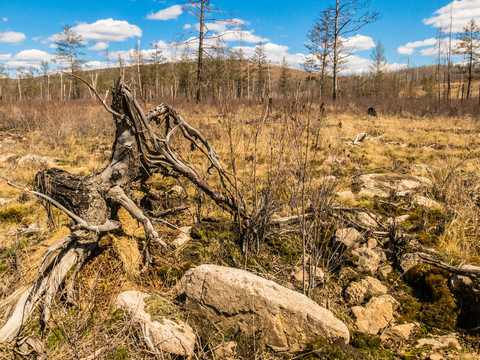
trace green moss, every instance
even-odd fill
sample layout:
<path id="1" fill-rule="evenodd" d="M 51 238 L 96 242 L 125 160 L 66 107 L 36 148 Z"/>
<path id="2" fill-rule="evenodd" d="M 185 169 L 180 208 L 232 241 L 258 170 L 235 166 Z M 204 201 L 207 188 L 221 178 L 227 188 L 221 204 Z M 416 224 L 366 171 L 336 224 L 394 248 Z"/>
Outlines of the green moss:
<path id="1" fill-rule="evenodd" d="M 156 271 L 157 276 L 162 279 L 165 284 L 170 287 L 175 286 L 177 282 L 181 279 L 187 270 L 191 267 L 190 263 L 186 262 L 180 266 L 169 266 L 159 267 Z"/>
<path id="2" fill-rule="evenodd" d="M 389 359 L 393 358 L 393 354 L 389 349 L 385 349 L 382 345 L 382 340 L 378 337 L 369 335 L 358 331 L 354 331 L 351 335 L 351 339 L 350 344 L 354 347 L 359 350 L 369 358 L 380 359 Z"/>
<path id="3" fill-rule="evenodd" d="M 0 264 L 0 275 L 7 271 L 9 268 L 10 267 L 6 264 Z"/>
<path id="4" fill-rule="evenodd" d="M 130 356 L 127 348 L 123 347 L 124 346 L 119 346 L 118 348 L 111 352 L 107 355 L 106 359 L 111 360 L 125 360 L 130 358 Z"/>
<path id="5" fill-rule="evenodd" d="M 153 295 L 146 298 L 145 301 L 146 306 L 145 309 L 146 312 L 151 315 L 151 320 L 163 323 L 164 318 L 180 320 L 185 321 L 185 315 L 177 307 L 158 296 Z"/>
<path id="6" fill-rule="evenodd" d="M 449 274 L 444 270 L 434 267 L 418 265 L 410 270 L 408 274 L 408 282 L 412 287 L 412 294 L 409 294 L 400 299 L 401 305 L 401 321 L 407 322 L 420 321 L 428 327 L 449 330 L 456 328 L 459 310 L 454 297 L 448 287 L 448 280 Z"/>
<path id="7" fill-rule="evenodd" d="M 52 350 L 58 347 L 58 346 L 64 339 L 63 333 L 57 328 L 53 328 L 46 340 L 45 344 L 47 348 Z"/>
<path id="8" fill-rule="evenodd" d="M 0 210 L 0 223 L 23 223 L 23 221 L 26 217 L 32 213 L 32 209 L 27 207 L 17 206 L 13 206 Z"/>

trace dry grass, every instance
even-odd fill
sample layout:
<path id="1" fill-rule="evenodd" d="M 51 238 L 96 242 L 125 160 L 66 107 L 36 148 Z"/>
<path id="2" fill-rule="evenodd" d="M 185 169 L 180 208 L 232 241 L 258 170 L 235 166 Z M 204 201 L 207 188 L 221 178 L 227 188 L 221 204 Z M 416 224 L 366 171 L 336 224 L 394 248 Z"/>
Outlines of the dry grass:
<path id="1" fill-rule="evenodd" d="M 335 175 L 337 191 L 350 190 L 357 176 L 374 172 L 419 175 L 429 177 L 436 185 L 427 195 L 442 201 L 448 221 L 436 247 L 447 254 L 452 262 L 480 261 L 478 234 L 479 148 L 479 123 L 473 118 L 444 117 L 426 118 L 410 116 L 391 116 L 367 117 L 363 111 L 340 113 L 329 111 L 324 116 L 316 105 L 290 104 L 274 109 L 266 117 L 263 105 L 214 107 L 207 105 L 177 109 L 191 125 L 198 128 L 213 145 L 226 169 L 238 178 L 239 186 L 253 212 L 269 201 L 273 203 L 276 216 L 287 216 L 301 212 L 301 190 L 304 171 L 308 200 L 325 182 L 325 175 Z M 0 164 L 0 172 L 23 184 L 32 186 L 35 173 L 45 167 L 56 166 L 78 174 L 94 173 L 108 162 L 114 127 L 110 118 L 100 106 L 86 103 L 32 103 L 0 104 L 0 157 L 10 154 L 15 155 Z M 78 292 L 85 296 L 74 310 L 60 305 L 53 313 L 57 316 L 55 325 L 45 330 L 42 335 L 52 344 L 48 355 L 53 359 L 72 354 L 76 351 L 85 356 L 92 353 L 103 342 L 112 352 L 123 348 L 127 354 L 138 350 L 138 358 L 149 358 L 147 350 L 135 343 L 134 331 L 129 324 L 112 313 L 111 306 L 114 297 L 121 289 L 140 288 L 163 291 L 167 285 L 154 270 L 144 276 L 139 274 L 140 249 L 144 236 L 143 228 L 125 212 L 119 212 L 123 227 L 123 235 L 106 237 L 102 240 L 104 253 L 90 262 L 82 272 Z M 26 237 L 12 234 L 12 229 L 35 222 L 39 227 L 48 228 L 46 212 L 31 199 L 0 181 L 0 197 L 10 201 L 0 208 L 0 212 L 16 207 L 28 210 L 12 221 L 0 221 L 0 248 L 12 254 L 1 258 L 7 266 L 0 276 L 0 298 L 4 298 L 16 287 L 29 284 L 45 248 L 67 233 L 68 229 L 62 226 L 40 237 Z M 181 185 L 189 192 L 191 212 L 168 220 L 179 226 L 191 225 L 197 211 L 203 218 L 231 218 L 205 197 L 199 207 L 199 196 L 192 184 L 182 180 Z M 190 144 L 174 139 L 178 151 L 185 160 L 195 165 L 197 172 L 215 183 L 214 174 L 210 174 L 198 151 L 190 152 Z M 171 189 L 178 181 L 153 176 L 151 185 L 160 192 Z M 159 268 L 172 268 L 179 259 L 176 253 L 158 257 L 158 251 L 155 259 Z M 358 146 L 348 145 L 346 141 L 365 131 L 371 139 Z M 175 232 L 162 225 L 156 228 L 167 242 L 175 236 Z M 431 172 L 415 172 L 410 169 L 414 163 L 435 166 Z M 352 200 L 335 199 L 349 206 L 363 206 L 366 199 L 357 197 Z M 28 154 L 35 154 L 46 158 L 24 163 L 17 161 Z M 82 337 L 83 349 L 73 349 L 71 343 Z M 58 223 L 65 225 L 66 219 L 58 214 Z M 31 332 L 39 330 L 32 326 Z"/>

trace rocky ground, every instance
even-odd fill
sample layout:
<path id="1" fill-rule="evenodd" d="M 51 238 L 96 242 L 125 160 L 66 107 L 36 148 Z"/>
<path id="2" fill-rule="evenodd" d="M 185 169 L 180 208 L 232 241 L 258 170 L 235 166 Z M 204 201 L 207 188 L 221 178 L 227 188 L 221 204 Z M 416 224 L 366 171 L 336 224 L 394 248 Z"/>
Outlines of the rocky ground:
<path id="1" fill-rule="evenodd" d="M 410 126 L 396 125 L 395 119 L 383 119 L 385 128 L 359 142 L 354 140 L 366 121 L 348 123 L 345 118 L 339 131 L 337 117 L 326 124 L 337 129 L 328 135 L 341 149 L 333 155 L 323 154 L 320 164 L 329 168 L 319 182 L 329 189 L 327 206 L 319 216 L 312 205 L 306 208 L 307 224 L 320 224 L 304 260 L 298 221 L 280 221 L 270 228 L 265 240 L 245 256 L 242 252 L 235 221 L 212 211 L 199 223 L 186 211 L 165 217 L 175 228 L 159 223 L 155 227 L 169 247 L 167 251 L 155 248 L 153 266 L 141 273 L 141 255 L 137 241 L 145 235 L 129 214 L 121 214 L 123 231 L 103 238 L 103 249 L 109 249 L 85 266 L 78 292 L 85 300 L 72 307 L 65 306 L 60 295 L 50 325 L 42 328 L 34 322 L 28 324 L 15 344 L 3 344 L 0 350 L 8 358 L 58 358 L 107 359 L 166 358 L 244 359 L 479 359 L 480 304 L 478 243 L 477 161 L 472 148 L 475 126 L 468 122 L 471 132 L 459 132 L 464 127 L 446 122 L 443 126 L 417 118 Z M 56 212 L 50 215 L 32 199 L 2 183 L 0 187 L 0 211 L 1 233 L 0 270 L 2 323 L 11 309 L 16 289 L 31 282 L 44 250 L 65 234 L 66 219 Z M 43 143 L 35 152 L 31 136 L 3 132 L 0 148 L 1 170 L 28 185 L 36 169 L 60 167 L 78 174 L 93 172 L 108 158 L 105 148 L 107 141 L 77 153 L 77 161 L 66 161 L 71 155 L 49 152 Z M 184 189 L 176 183 L 155 178 L 154 183 L 162 198 L 164 207 L 195 206 L 195 202 L 186 199 Z M 448 128 L 452 136 L 438 137 L 436 143 L 424 138 L 408 139 L 406 128 L 414 127 L 428 133 Z M 152 210 L 151 200 L 137 194 L 137 202 Z M 285 218 L 280 207 L 273 219 Z"/>

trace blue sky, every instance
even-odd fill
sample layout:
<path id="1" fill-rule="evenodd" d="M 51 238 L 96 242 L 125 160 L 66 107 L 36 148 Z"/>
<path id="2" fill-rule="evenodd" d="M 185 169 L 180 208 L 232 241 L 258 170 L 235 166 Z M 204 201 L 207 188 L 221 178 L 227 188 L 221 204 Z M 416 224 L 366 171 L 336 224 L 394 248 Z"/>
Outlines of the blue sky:
<path id="1" fill-rule="evenodd" d="M 16 67 L 38 67 L 41 60 L 51 60 L 51 55 L 55 53 L 53 42 L 55 35 L 65 25 L 70 25 L 84 38 L 86 46 L 84 59 L 89 61 L 91 69 L 105 66 L 105 50 L 107 46 L 111 59 L 121 56 L 128 61 L 128 51 L 136 46 L 138 39 L 146 57 L 152 53 L 151 42 L 157 42 L 168 60 L 178 58 L 184 49 L 178 46 L 172 46 L 177 40 L 176 35 L 195 29 L 196 20 L 175 1 L 127 0 L 87 0 L 74 2 L 39 0 L 2 1 L 0 8 L 0 62 L 10 70 L 10 75 L 14 76 Z M 412 65 L 434 64 L 436 60 L 435 39 L 440 25 L 447 26 L 450 20 L 450 7 L 453 15 L 453 32 L 459 32 L 472 17 L 480 24 L 480 0 L 456 0 L 452 2 L 441 0 L 422 1 L 414 0 L 371 0 L 371 9 L 379 12 L 383 16 L 378 22 L 366 26 L 354 37 L 347 41 L 347 47 L 351 53 L 344 71 L 359 72 L 368 70 L 369 57 L 375 42 L 381 40 L 385 49 L 388 63 L 393 70 L 408 62 Z M 304 46 L 307 34 L 319 12 L 332 3 L 326 0 L 305 1 L 277 0 L 249 0 L 237 1 L 217 0 L 212 3 L 224 10 L 232 10 L 237 20 L 233 30 L 225 34 L 226 44 L 232 47 L 242 47 L 246 56 L 251 55 L 258 40 L 266 45 L 268 59 L 273 63 L 279 63 L 284 55 L 292 67 L 300 68 L 307 51 Z M 211 23 L 210 28 L 218 34 L 225 31 L 223 25 Z M 240 24 L 244 32 L 239 34 Z"/>

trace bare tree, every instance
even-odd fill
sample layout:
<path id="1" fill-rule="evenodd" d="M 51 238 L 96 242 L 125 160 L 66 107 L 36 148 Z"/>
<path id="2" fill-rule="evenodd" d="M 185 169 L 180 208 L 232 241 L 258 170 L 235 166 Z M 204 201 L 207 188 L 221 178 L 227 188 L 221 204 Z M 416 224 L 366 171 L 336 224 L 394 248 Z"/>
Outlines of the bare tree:
<path id="1" fill-rule="evenodd" d="M 198 41 L 197 66 L 196 93 L 196 103 L 201 102 L 204 82 L 204 66 L 205 44 L 205 40 L 217 38 L 222 38 L 222 36 L 241 24 L 237 19 L 233 19 L 233 13 L 230 11 L 223 11 L 210 3 L 210 0 L 187 0 L 184 4 L 183 9 L 197 18 L 198 22 L 198 30 L 196 31 L 197 35 L 195 37 L 184 42 L 185 43 L 191 42 L 193 40 Z M 216 28 L 219 26 L 213 27 L 209 26 L 212 22 L 216 24 L 223 23 L 225 30 L 219 33 L 211 29 Z M 186 34 L 181 35 L 185 36 Z"/>
<path id="2" fill-rule="evenodd" d="M 467 68 L 468 74 L 468 80 L 466 97 L 469 98 L 470 96 L 472 77 L 473 79 L 473 69 L 478 63 L 480 56 L 480 26 L 477 25 L 474 19 L 471 19 L 467 26 L 465 26 L 464 31 L 458 34 L 457 41 L 458 39 L 458 43 L 454 50 L 456 54 L 463 55 L 465 59 L 465 63 Z"/>
<path id="3" fill-rule="evenodd" d="M 83 39 L 82 36 L 78 34 L 68 25 L 63 27 L 61 32 L 57 34 L 55 42 L 56 46 L 57 46 L 56 51 L 57 62 L 68 64 L 67 69 L 69 69 L 72 75 L 72 81 L 71 86 L 72 96 L 74 99 L 79 97 L 77 82 L 75 76 L 85 62 L 80 57 L 86 54 L 81 50 L 86 46 L 82 43 Z"/>
<path id="4" fill-rule="evenodd" d="M 306 64 L 309 68 L 311 72 L 317 72 L 317 69 L 320 77 L 320 97 L 323 97 L 328 72 L 328 68 L 331 62 L 330 57 L 332 49 L 333 39 L 333 19 L 331 18 L 332 12 L 327 9 L 327 10 L 322 11 L 314 23 L 313 27 L 307 36 L 309 41 L 306 46 L 310 53 L 318 63 L 308 62 Z"/>
<path id="5" fill-rule="evenodd" d="M 368 24 L 379 20 L 380 16 L 378 12 L 371 12 L 367 10 L 370 4 L 370 0 L 335 0 L 335 5 L 331 6 L 321 13 L 321 17 L 328 19 L 333 19 L 332 49 L 333 57 L 332 63 L 333 67 L 333 102 L 337 97 L 338 88 L 337 84 L 338 80 L 339 65 L 344 57 L 344 48 L 341 46 L 345 36 L 353 34 Z"/>
<path id="6" fill-rule="evenodd" d="M 381 86 L 384 76 L 384 75 L 387 70 L 387 63 L 385 55 L 385 51 L 382 44 L 380 40 L 378 40 L 374 49 L 373 49 L 370 57 L 372 61 L 369 67 L 372 73 L 374 78 L 375 90 L 376 96 L 380 95 Z"/>
<path id="7" fill-rule="evenodd" d="M 158 96 L 159 82 L 159 65 L 165 61 L 165 57 L 162 55 L 162 51 L 158 42 L 152 42 L 151 45 L 152 46 L 154 50 L 151 55 L 150 59 L 149 59 L 154 68 L 154 76 L 155 86 L 154 90 L 155 98 L 159 97 Z"/>

